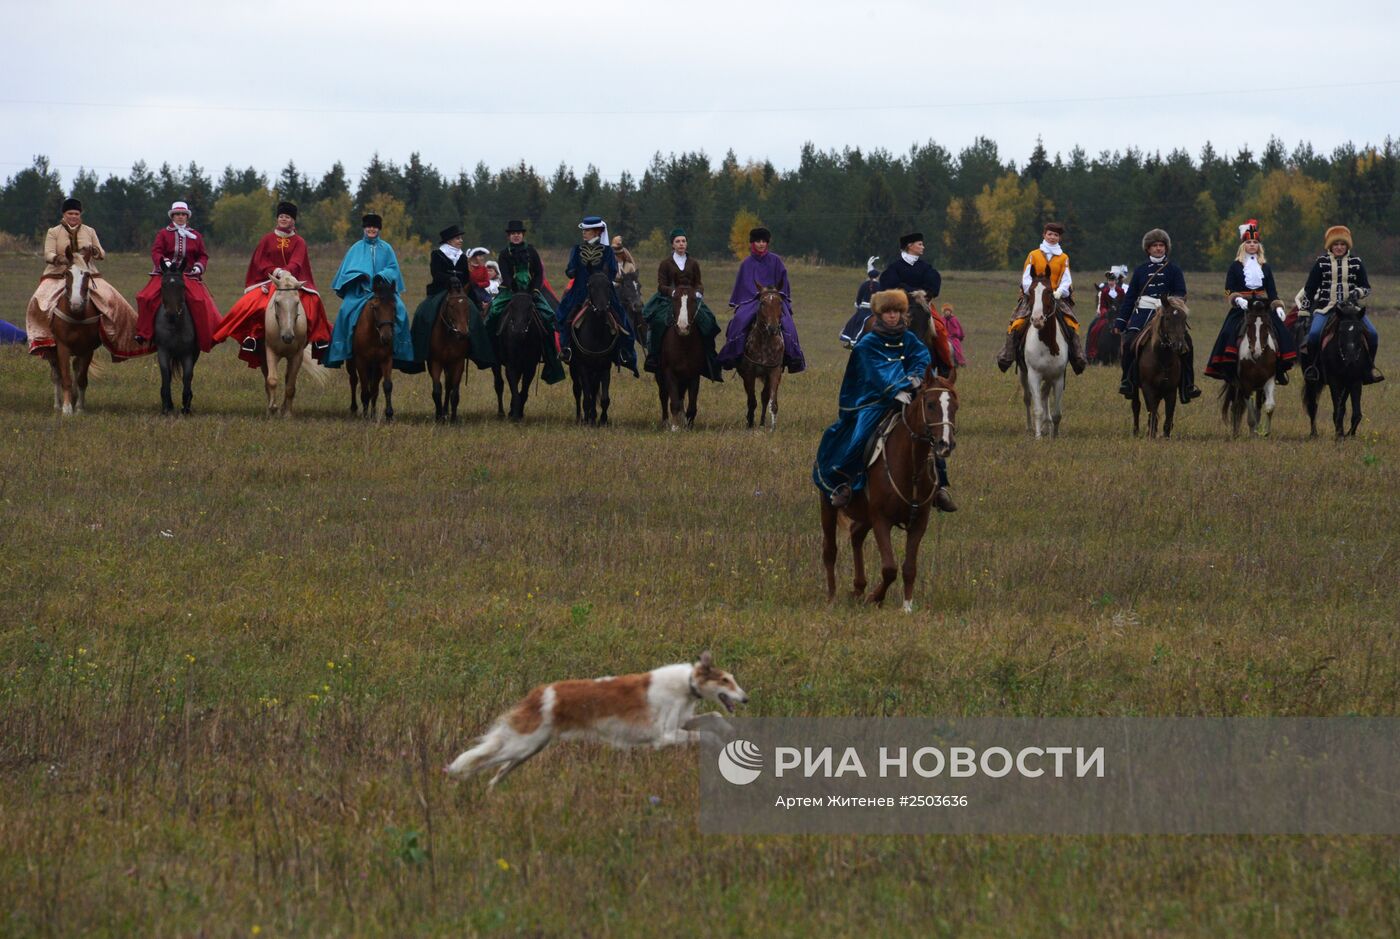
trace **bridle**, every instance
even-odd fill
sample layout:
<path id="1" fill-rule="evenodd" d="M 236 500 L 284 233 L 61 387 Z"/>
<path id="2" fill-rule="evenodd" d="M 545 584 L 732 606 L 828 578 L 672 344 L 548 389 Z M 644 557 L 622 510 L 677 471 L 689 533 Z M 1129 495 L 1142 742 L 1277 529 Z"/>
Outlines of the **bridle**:
<path id="1" fill-rule="evenodd" d="M 778 317 L 772 322 L 767 322 L 760 318 L 752 327 L 750 333 L 750 341 L 755 337 L 760 337 L 770 341 L 776 337 L 781 339 L 781 308 Z M 762 369 L 772 369 L 782 366 L 784 348 L 780 345 L 776 362 L 767 362 L 754 357 L 749 350 L 752 341 L 744 343 L 743 359 Z M 765 303 L 775 298 L 781 304 L 781 292 L 774 288 L 766 288 L 758 294 L 759 315 L 761 316 Z"/>
<path id="2" fill-rule="evenodd" d="M 440 313 L 439 317 L 452 338 L 458 340 L 468 339 L 469 324 L 467 329 L 460 329 L 451 317 L 445 316 L 448 304 L 455 302 L 468 304 L 468 323 L 470 318 L 470 310 L 471 298 L 464 292 L 449 293 L 443 302 L 443 307 Z"/>
<path id="3" fill-rule="evenodd" d="M 887 450 L 884 456 L 884 462 L 886 479 L 893 492 L 909 507 L 911 523 L 918 511 L 931 503 L 937 491 L 936 476 L 936 448 L 938 441 L 935 430 L 941 428 L 955 429 L 955 422 L 950 418 L 946 420 L 930 421 L 927 414 L 928 401 L 934 395 L 946 392 L 955 399 L 957 393 L 949 387 L 938 385 L 920 390 L 909 404 L 900 409 L 900 421 L 914 444 L 924 443 L 929 448 L 921 466 L 914 469 L 912 498 L 905 496 L 894 479 Z M 909 412 L 916 404 L 923 410 L 924 422 L 924 432 L 916 432 L 909 420 Z M 926 498 L 919 498 L 918 491 L 921 472 L 934 482 Z"/>
<path id="4" fill-rule="evenodd" d="M 101 318 L 101 313 L 99 312 L 90 317 L 79 318 L 63 312 L 56 302 L 50 312 L 50 319 L 55 318 L 72 325 L 82 326 L 97 323 Z M 84 271 L 84 281 L 79 293 L 83 301 L 80 309 L 85 309 L 87 305 L 89 296 L 90 280 L 94 275 L 90 272 Z M 65 274 L 65 285 L 64 296 L 70 296 L 72 289 L 72 274 L 71 269 Z"/>
<path id="5" fill-rule="evenodd" d="M 572 343 L 579 353 L 591 357 L 600 357 L 610 355 L 617 344 L 618 336 L 618 331 L 611 318 L 605 311 L 599 309 L 590 295 L 583 303 L 576 318 L 577 322 L 581 324 L 590 310 L 602 317 L 610 337 L 608 343 L 600 349 L 590 349 L 581 342 L 578 328 L 572 330 Z"/>

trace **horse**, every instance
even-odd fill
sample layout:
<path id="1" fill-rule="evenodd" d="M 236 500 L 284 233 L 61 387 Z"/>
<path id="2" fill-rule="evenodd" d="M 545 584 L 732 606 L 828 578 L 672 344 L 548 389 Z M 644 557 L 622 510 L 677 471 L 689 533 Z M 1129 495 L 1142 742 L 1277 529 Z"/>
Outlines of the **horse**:
<path id="1" fill-rule="evenodd" d="M 608 422 L 609 395 L 611 366 L 620 331 L 611 314 L 611 288 L 607 275 L 600 271 L 590 275 L 587 284 L 587 296 L 575 315 L 572 333 L 573 352 L 570 366 L 576 409 L 576 420 L 590 426 L 606 426 Z"/>
<path id="2" fill-rule="evenodd" d="M 200 353 L 193 320 L 186 306 L 185 277 L 184 272 L 167 261 L 162 263 L 159 307 L 156 315 L 153 336 L 161 377 L 162 416 L 172 414 L 174 410 L 171 387 L 173 367 L 178 361 L 181 371 L 183 384 L 181 414 L 191 414 L 192 380 L 195 366 Z"/>
<path id="3" fill-rule="evenodd" d="M 1263 437 L 1269 436 L 1272 414 L 1275 408 L 1275 386 L 1278 346 L 1272 325 L 1273 311 L 1268 299 L 1255 298 L 1250 300 L 1244 316 L 1238 347 L 1238 358 L 1235 376 L 1225 383 L 1220 393 L 1222 420 L 1230 423 L 1233 437 L 1239 437 L 1241 418 L 1247 413 L 1249 430 Z"/>
<path id="4" fill-rule="evenodd" d="M 268 413 L 291 417 L 298 377 L 304 368 L 324 384 L 325 370 L 313 359 L 308 343 L 308 321 L 300 296 L 303 283 L 284 269 L 273 277 L 274 290 L 264 313 L 264 357 L 260 365 L 264 376 Z M 282 400 L 278 403 L 279 364 L 286 363 Z"/>
<path id="5" fill-rule="evenodd" d="M 392 390 L 393 349 L 397 305 L 394 283 L 376 274 L 372 284 L 373 295 L 362 308 L 352 336 L 352 352 L 348 370 L 352 414 L 357 412 L 356 394 L 359 385 L 359 401 L 366 419 L 376 418 L 379 389 L 382 380 L 385 397 L 384 420 L 393 421 Z"/>
<path id="6" fill-rule="evenodd" d="M 1027 431 L 1038 440 L 1044 436 L 1057 437 L 1062 414 L 1062 399 L 1069 353 L 1068 337 L 1058 315 L 1058 303 L 1051 290 L 1048 277 L 1039 277 L 1034 279 L 1027 293 L 1029 322 L 1018 363 L 1026 413 Z M 1047 300 L 1051 309 L 1045 309 Z"/>
<path id="7" fill-rule="evenodd" d="M 785 348 L 782 331 L 783 296 L 778 286 L 759 286 L 757 319 L 750 328 L 737 369 L 743 380 L 747 399 L 747 426 L 753 429 L 755 412 L 759 403 L 755 393 L 755 381 L 762 378 L 762 409 L 770 431 L 775 430 L 778 411 L 778 391 L 783 373 Z"/>
<path id="8" fill-rule="evenodd" d="M 697 411 L 698 392 L 706 362 L 704 343 L 693 319 L 699 302 L 693 287 L 680 287 L 673 291 L 671 316 L 668 327 L 663 337 L 656 377 L 660 399 L 662 423 L 669 423 L 670 430 L 677 431 L 685 397 L 688 396 L 688 405 L 685 409 L 685 428 L 692 428 Z"/>
<path id="9" fill-rule="evenodd" d="M 1086 344 L 1090 363 L 1107 366 L 1119 364 L 1122 345 L 1119 338 L 1112 333 L 1112 314 L 1097 317 L 1090 326 L 1087 334 L 1088 338 Z"/>
<path id="10" fill-rule="evenodd" d="M 450 280 L 448 292 L 443 301 L 431 332 L 429 341 L 428 368 L 432 382 L 432 395 L 435 407 L 435 421 L 456 423 L 461 387 L 466 370 L 465 363 L 470 350 L 469 325 L 474 302 L 456 277 Z M 446 374 L 446 389 L 442 380 Z"/>
<path id="11" fill-rule="evenodd" d="M 89 266 L 95 251 L 85 246 L 76 259 L 71 246 L 65 251 L 70 266 L 64 277 L 65 288 L 50 313 L 50 327 L 55 343 L 53 351 L 45 355 L 49 362 L 54 389 L 55 409 L 65 416 L 83 412 L 89 372 L 94 352 L 102 343 L 100 323 L 101 315 L 89 302 L 93 272 Z"/>
<path id="12" fill-rule="evenodd" d="M 1158 428 L 1157 404 L 1165 400 L 1164 438 L 1170 438 L 1182 369 L 1180 358 L 1186 351 L 1189 310 L 1181 297 L 1170 297 L 1165 300 L 1137 339 L 1138 354 L 1135 367 L 1138 374 L 1132 401 L 1134 437 L 1139 434 L 1140 409 L 1144 404 L 1148 411 L 1148 436 L 1155 439 Z"/>
<path id="13" fill-rule="evenodd" d="M 553 333 L 542 322 L 536 308 L 533 296 L 527 291 L 517 291 L 511 295 L 502 314 L 493 341 L 496 363 L 492 365 L 493 381 L 498 403 L 498 419 L 505 418 L 504 390 L 508 381 L 511 398 L 509 420 L 514 423 L 523 420 L 524 410 L 529 394 L 529 389 L 544 355 L 545 344 L 554 342 Z"/>
<path id="14" fill-rule="evenodd" d="M 1355 435 L 1358 426 L 1362 419 L 1361 402 L 1362 388 L 1371 366 L 1365 331 L 1362 322 L 1364 311 L 1356 304 L 1343 302 L 1333 309 L 1334 324 L 1329 325 L 1321 343 L 1318 362 L 1320 381 L 1306 381 L 1303 391 L 1305 408 L 1310 420 L 1310 436 L 1317 437 L 1316 417 L 1321 389 L 1325 384 L 1329 389 L 1333 406 L 1333 417 L 1337 439 Z M 1350 427 L 1345 433 L 1343 429 L 1348 400 L 1351 404 Z"/>
<path id="15" fill-rule="evenodd" d="M 919 546 L 926 529 L 938 485 L 935 458 L 947 458 L 954 451 L 958 397 L 952 380 L 936 376 L 931 366 L 925 373 L 923 385 L 897 413 L 899 417 L 884 423 L 883 437 L 867 472 L 867 486 L 855 493 L 847 506 L 837 510 L 824 495 L 821 499 L 821 518 L 828 604 L 835 598 L 836 531 L 839 523 L 848 524 L 854 564 L 853 598 L 865 597 L 866 602 L 880 606 L 897 575 L 891 530 L 901 526 L 907 531 L 903 566 L 903 612 L 911 612 Z M 863 552 L 864 539 L 873 529 L 881 557 L 881 583 L 867 596 Z"/>
<path id="16" fill-rule="evenodd" d="M 617 284 L 617 296 L 632 325 L 634 334 L 645 348 L 649 339 L 649 325 L 642 314 L 644 303 L 640 281 L 640 274 L 635 270 L 629 270 L 620 274 Z"/>

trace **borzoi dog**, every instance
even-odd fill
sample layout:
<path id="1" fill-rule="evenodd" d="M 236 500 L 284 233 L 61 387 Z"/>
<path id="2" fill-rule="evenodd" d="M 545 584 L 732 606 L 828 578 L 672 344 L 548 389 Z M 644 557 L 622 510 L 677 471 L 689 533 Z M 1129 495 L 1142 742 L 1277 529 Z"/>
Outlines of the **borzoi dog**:
<path id="1" fill-rule="evenodd" d="M 710 652 L 704 652 L 696 663 L 667 665 L 645 673 L 585 680 L 566 680 L 536 687 L 512 709 L 499 717 L 488 732 L 444 769 L 447 774 L 463 778 L 493 767 L 499 767 L 488 785 L 489 789 L 555 739 L 593 738 L 620 747 L 647 745 L 656 747 L 697 742 L 711 724 L 726 729 L 728 725 L 717 713 L 694 717 L 695 708 L 704 700 L 720 704 L 730 713 L 749 699 L 730 673 L 713 666 Z"/>

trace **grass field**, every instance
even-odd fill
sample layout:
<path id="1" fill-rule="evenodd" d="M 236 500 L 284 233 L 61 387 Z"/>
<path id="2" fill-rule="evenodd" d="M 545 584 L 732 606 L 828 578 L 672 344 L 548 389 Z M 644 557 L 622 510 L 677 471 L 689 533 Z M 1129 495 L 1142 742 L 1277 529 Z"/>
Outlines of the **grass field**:
<path id="1" fill-rule="evenodd" d="M 1070 379 L 1061 440 L 1027 440 L 1017 383 L 990 365 L 1014 295 L 1014 274 L 946 274 L 944 292 L 970 332 L 952 484 L 962 510 L 930 527 L 915 614 L 824 604 L 812 454 L 834 412 L 844 355 L 834 339 L 861 277 L 857 270 L 792 266 L 797 315 L 811 368 L 784 381 L 777 433 L 745 432 L 740 384 L 705 385 L 694 433 L 659 432 L 654 384 L 615 377 L 612 429 L 578 429 L 566 384 L 538 390 L 520 427 L 496 423 L 489 379 L 472 372 L 461 426 L 435 427 L 426 376 L 396 381 L 397 423 L 379 427 L 350 419 L 343 372 L 324 388 L 303 382 L 292 423 L 262 418 L 261 378 L 223 346 L 200 362 L 192 419 L 161 419 L 153 359 L 108 366 L 93 380 L 84 417 L 54 417 L 47 368 L 18 349 L 0 350 L 0 513 L 5 591 L 0 600 L 0 934 L 18 936 L 638 935 L 837 935 L 1380 936 L 1400 923 L 1400 840 L 1380 837 L 1129 837 L 713 838 L 697 834 L 695 754 L 561 746 L 548 750 L 488 797 L 481 782 L 450 783 L 437 770 L 502 708 L 539 681 L 648 669 L 711 649 L 752 696 L 749 715 L 1393 715 L 1400 711 L 1400 600 L 1396 588 L 1400 319 L 1381 311 L 1382 365 L 1392 381 L 1367 389 L 1359 438 L 1308 440 L 1296 382 L 1282 391 L 1272 438 L 1231 440 L 1209 395 L 1179 413 L 1173 440 L 1134 440 L 1114 369 Z M 1191 275 L 1198 365 L 1224 314 L 1217 273 Z M 40 264 L 0 257 L 2 315 L 19 323 Z M 209 281 L 222 309 L 238 294 L 246 258 L 216 256 Z M 103 268 L 129 299 L 143 283 L 148 259 L 122 256 Z M 1382 281 L 1372 310 L 1400 308 L 1400 280 Z M 711 295 L 725 296 L 734 266 L 705 265 Z M 426 278 L 426 263 L 408 271 L 411 309 Z M 323 286 L 339 258 L 314 257 Z"/>

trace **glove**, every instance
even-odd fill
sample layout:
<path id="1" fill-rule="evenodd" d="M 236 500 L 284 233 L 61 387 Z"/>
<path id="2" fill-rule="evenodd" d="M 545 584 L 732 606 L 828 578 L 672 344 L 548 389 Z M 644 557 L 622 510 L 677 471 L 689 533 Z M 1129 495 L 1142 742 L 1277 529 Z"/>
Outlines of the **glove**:
<path id="1" fill-rule="evenodd" d="M 910 375 L 907 379 L 912 389 L 916 389 L 922 386 L 922 376 L 918 375 Z"/>
<path id="2" fill-rule="evenodd" d="M 1057 289 L 1055 293 L 1056 298 L 1061 299 L 1066 299 L 1069 295 L 1069 287 L 1062 287 Z"/>
<path id="3" fill-rule="evenodd" d="M 911 392 L 905 391 L 897 395 L 895 400 L 901 404 L 906 405 L 910 404 L 912 401 L 912 396 Z"/>
<path id="4" fill-rule="evenodd" d="M 276 267 L 272 272 L 272 277 L 275 279 L 282 275 L 287 273 L 282 267 Z"/>
<path id="5" fill-rule="evenodd" d="M 1361 293 L 1359 289 L 1355 288 L 1351 288 L 1347 296 L 1348 301 L 1354 303 L 1361 299 Z"/>
<path id="6" fill-rule="evenodd" d="M 197 277 L 201 275 L 203 270 L 203 266 L 196 264 L 189 269 L 189 273 L 193 276 Z"/>
<path id="7" fill-rule="evenodd" d="M 1243 297 L 1236 297 L 1234 301 L 1235 306 L 1242 310 L 1248 310 L 1248 301 Z"/>

